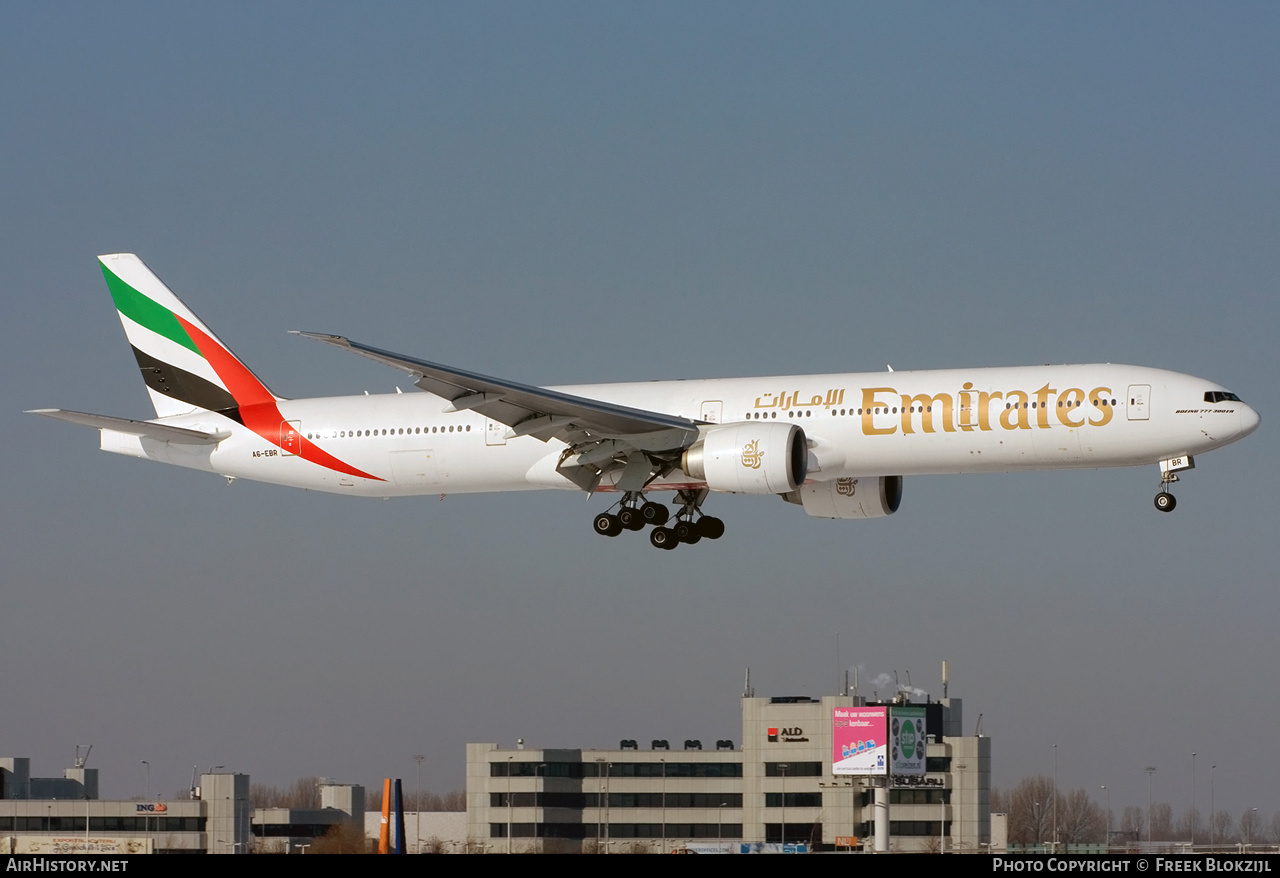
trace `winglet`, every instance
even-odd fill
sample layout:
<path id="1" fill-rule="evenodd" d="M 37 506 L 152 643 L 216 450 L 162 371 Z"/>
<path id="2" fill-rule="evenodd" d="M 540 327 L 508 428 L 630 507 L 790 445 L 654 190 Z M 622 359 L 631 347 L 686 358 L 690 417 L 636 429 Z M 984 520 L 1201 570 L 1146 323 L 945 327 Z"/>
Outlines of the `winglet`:
<path id="1" fill-rule="evenodd" d="M 337 346 L 350 348 L 351 344 L 350 340 L 343 336 L 333 334 L 319 333 L 295 330 L 291 330 L 287 333 Z"/>

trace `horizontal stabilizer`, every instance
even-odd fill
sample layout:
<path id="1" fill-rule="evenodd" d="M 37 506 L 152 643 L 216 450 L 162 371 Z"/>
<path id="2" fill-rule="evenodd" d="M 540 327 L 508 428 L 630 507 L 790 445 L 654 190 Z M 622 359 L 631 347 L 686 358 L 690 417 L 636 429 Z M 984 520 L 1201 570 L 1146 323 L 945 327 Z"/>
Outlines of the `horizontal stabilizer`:
<path id="1" fill-rule="evenodd" d="M 136 420 L 57 409 L 39 409 L 26 412 L 92 427 L 174 443 L 194 445 L 214 445 L 229 437 L 232 433 L 224 431 L 210 433 L 192 429 Z"/>

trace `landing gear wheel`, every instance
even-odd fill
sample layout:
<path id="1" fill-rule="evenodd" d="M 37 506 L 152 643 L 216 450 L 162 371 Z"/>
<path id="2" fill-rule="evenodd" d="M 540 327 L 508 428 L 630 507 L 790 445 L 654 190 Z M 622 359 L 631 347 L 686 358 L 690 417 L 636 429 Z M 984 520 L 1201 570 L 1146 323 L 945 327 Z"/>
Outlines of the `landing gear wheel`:
<path id="1" fill-rule="evenodd" d="M 618 511 L 617 517 L 623 529 L 634 531 L 638 531 L 644 528 L 646 523 L 639 510 L 633 507 L 624 507 Z"/>
<path id="2" fill-rule="evenodd" d="M 675 548 L 679 541 L 672 530 L 664 527 L 656 527 L 651 531 L 650 538 L 650 542 L 654 547 L 666 550 L 671 550 Z"/>
<path id="3" fill-rule="evenodd" d="M 603 513 L 595 517 L 593 522 L 593 526 L 596 533 L 602 535 L 610 537 L 614 537 L 620 534 L 623 528 L 616 515 L 608 513 Z"/>
<path id="4" fill-rule="evenodd" d="M 697 529 L 699 534 L 703 537 L 712 540 L 718 539 L 724 534 L 725 528 L 723 521 L 718 518 L 710 516 L 703 516 L 697 523 Z"/>
<path id="5" fill-rule="evenodd" d="M 1154 497 L 1154 504 L 1157 509 L 1163 512 L 1168 512 L 1173 511 L 1176 506 L 1176 499 L 1172 494 L 1162 491 Z"/>
<path id="6" fill-rule="evenodd" d="M 664 525 L 669 518 L 669 511 L 666 506 L 658 503 L 650 502 L 646 502 L 640 507 L 639 511 L 646 524 L 658 526 Z"/>
<path id="7" fill-rule="evenodd" d="M 680 542 L 691 544 L 695 544 L 700 541 L 701 537 L 696 525 L 692 521 L 684 520 L 680 520 L 673 529 L 676 537 Z"/>

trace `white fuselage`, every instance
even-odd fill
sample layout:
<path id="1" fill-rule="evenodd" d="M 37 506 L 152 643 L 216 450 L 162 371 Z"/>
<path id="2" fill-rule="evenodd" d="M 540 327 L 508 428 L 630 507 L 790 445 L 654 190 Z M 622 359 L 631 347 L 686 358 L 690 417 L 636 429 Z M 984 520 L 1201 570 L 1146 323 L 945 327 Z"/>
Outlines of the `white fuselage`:
<path id="1" fill-rule="evenodd" d="M 799 424 L 809 441 L 808 483 L 856 477 L 1142 465 L 1216 449 L 1249 434 L 1258 425 L 1258 413 L 1237 399 L 1206 402 L 1206 392 L 1226 389 L 1205 379 L 1162 370 L 1120 365 L 1068 365 L 675 381 L 558 387 L 555 391 L 716 424 L 765 420 Z M 215 446 L 183 445 L 103 430 L 103 449 L 252 480 L 364 496 L 382 496 L 577 488 L 555 471 L 566 445 L 529 437 L 507 438 L 508 428 L 472 411 L 446 412 L 448 402 L 429 393 L 414 393 L 279 401 L 283 430 L 295 429 L 330 455 L 377 479 L 351 475 L 300 458 L 222 416 L 201 412 L 164 419 L 162 423 L 231 435 Z M 651 490 L 702 486 L 678 471 L 651 486 Z"/>

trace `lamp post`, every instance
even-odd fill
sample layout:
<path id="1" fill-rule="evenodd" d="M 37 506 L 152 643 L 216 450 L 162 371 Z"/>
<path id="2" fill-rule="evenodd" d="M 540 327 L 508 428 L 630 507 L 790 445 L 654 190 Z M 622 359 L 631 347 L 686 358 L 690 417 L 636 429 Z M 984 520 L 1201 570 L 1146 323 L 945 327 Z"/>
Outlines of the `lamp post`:
<path id="1" fill-rule="evenodd" d="M 665 758 L 660 758 L 659 762 L 661 766 L 662 776 L 661 790 L 662 794 L 661 850 L 662 854 L 666 854 L 666 840 L 667 836 L 666 823 L 666 781 Z"/>
<path id="2" fill-rule="evenodd" d="M 605 760 L 598 757 L 595 761 L 596 774 L 601 792 L 597 794 L 596 808 L 597 820 L 596 846 L 599 852 L 602 847 L 604 855 L 608 853 L 608 847 L 604 840 L 604 813 L 606 793 L 605 766 Z"/>
<path id="3" fill-rule="evenodd" d="M 1214 791 L 1214 773 L 1216 769 L 1216 765 L 1211 764 L 1211 812 L 1209 821 L 1210 825 L 1210 846 L 1212 851 L 1215 844 L 1215 819 L 1216 815 L 1214 811 L 1215 806 Z"/>
<path id="4" fill-rule="evenodd" d="M 1194 849 L 1195 839 L 1195 829 L 1198 816 L 1195 809 L 1196 795 L 1196 751 L 1191 752 L 1191 780 L 1192 784 L 1191 791 L 1191 815 L 1189 821 L 1190 842 L 1192 849 Z"/>
<path id="5" fill-rule="evenodd" d="M 783 851 L 785 854 L 786 839 L 785 841 L 786 813 L 786 806 L 785 802 L 786 792 L 786 773 L 789 768 L 789 763 L 779 763 L 778 768 L 781 773 L 782 779 L 781 808 L 781 842 Z"/>
<path id="6" fill-rule="evenodd" d="M 1152 811 L 1153 807 L 1152 790 L 1152 776 L 1157 770 L 1155 766 L 1148 766 L 1143 769 L 1148 775 L 1149 795 L 1148 818 L 1148 840 L 1149 844 L 1153 840 L 1152 835 Z"/>
<path id="7" fill-rule="evenodd" d="M 422 803 L 421 767 L 426 755 L 414 755 L 413 758 L 417 766 L 417 799 L 415 811 L 415 827 L 416 845 L 417 853 L 421 855 L 421 843 L 420 826 Z"/>
<path id="8" fill-rule="evenodd" d="M 150 766 L 148 760 L 139 760 L 142 765 L 146 766 L 145 771 L 144 801 L 150 802 L 150 786 L 149 782 Z M 144 812 L 144 835 L 149 837 L 149 811 Z"/>
<path id="9" fill-rule="evenodd" d="M 1058 746 L 1055 742 L 1053 746 L 1054 760 L 1054 774 L 1052 794 L 1053 831 L 1052 838 L 1052 849 L 1056 854 L 1058 838 L 1057 794 L 1058 772 Z"/>
<path id="10" fill-rule="evenodd" d="M 1100 788 L 1106 792 L 1107 800 L 1106 834 L 1105 839 L 1106 843 L 1109 849 L 1111 838 L 1111 793 L 1108 785 L 1102 785 Z"/>

